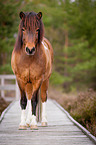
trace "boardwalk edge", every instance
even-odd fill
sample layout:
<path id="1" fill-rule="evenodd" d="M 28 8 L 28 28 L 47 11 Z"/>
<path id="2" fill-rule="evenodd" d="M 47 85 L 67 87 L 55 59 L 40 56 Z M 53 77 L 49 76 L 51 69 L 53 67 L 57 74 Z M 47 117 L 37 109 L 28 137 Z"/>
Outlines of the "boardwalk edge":
<path id="1" fill-rule="evenodd" d="M 64 112 L 73 123 L 82 130 L 82 132 L 88 136 L 95 144 L 96 142 L 96 137 L 92 135 L 89 131 L 80 124 L 70 116 L 70 114 L 59 104 L 54 100 L 52 100 L 55 105 L 59 108 L 60 108 L 60 110 Z"/>
<path id="2" fill-rule="evenodd" d="M 8 106 L 2 113 L 0 117 L 0 124 L 4 118 L 4 117 L 7 112 L 15 102 L 15 100 L 11 102 Z"/>

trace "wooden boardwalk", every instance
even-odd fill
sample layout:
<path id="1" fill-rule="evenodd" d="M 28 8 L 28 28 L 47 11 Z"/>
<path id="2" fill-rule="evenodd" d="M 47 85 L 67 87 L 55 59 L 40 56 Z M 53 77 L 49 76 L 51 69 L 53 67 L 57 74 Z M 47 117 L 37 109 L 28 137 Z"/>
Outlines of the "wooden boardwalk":
<path id="1" fill-rule="evenodd" d="M 0 124 L 0 145 L 94 145 L 94 144 L 79 128 L 73 124 L 71 120 L 69 119 L 65 113 L 60 110 L 60 109 L 53 101 L 49 100 L 48 99 L 47 106 L 47 111 L 48 127 L 41 127 L 41 125 L 42 124 L 38 123 L 39 129 L 33 131 L 28 128 L 27 130 L 18 130 L 18 128 L 20 121 L 20 108 L 19 101 L 15 101 L 5 115 L 4 118 Z"/>

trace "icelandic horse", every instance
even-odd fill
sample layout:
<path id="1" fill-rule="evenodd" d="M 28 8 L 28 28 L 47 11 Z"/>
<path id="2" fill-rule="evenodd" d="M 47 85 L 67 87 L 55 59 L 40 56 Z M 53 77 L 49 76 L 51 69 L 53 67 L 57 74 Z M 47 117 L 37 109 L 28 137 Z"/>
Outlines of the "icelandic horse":
<path id="1" fill-rule="evenodd" d="M 19 26 L 18 34 L 14 49 L 13 50 L 12 54 L 11 63 L 12 69 L 16 77 L 20 91 L 21 96 L 20 100 L 21 110 L 21 121 L 19 127 L 19 129 L 23 129 L 21 130 L 27 129 L 27 125 L 28 126 L 32 129 L 38 129 L 36 117 L 36 108 L 38 101 L 38 93 L 39 89 L 41 89 L 41 93 L 40 94 L 41 98 L 42 106 L 41 122 L 42 126 L 47 126 L 46 107 L 47 95 L 48 91 L 49 79 L 50 76 L 52 71 L 53 55 L 53 51 L 52 47 L 50 43 L 44 36 L 44 26 L 42 20 L 42 12 L 37 13 L 33 12 L 20 12 L 19 17 L 20 15 L 21 20 Z M 26 118 L 26 108 L 28 102 L 29 107 L 28 112 Z"/>

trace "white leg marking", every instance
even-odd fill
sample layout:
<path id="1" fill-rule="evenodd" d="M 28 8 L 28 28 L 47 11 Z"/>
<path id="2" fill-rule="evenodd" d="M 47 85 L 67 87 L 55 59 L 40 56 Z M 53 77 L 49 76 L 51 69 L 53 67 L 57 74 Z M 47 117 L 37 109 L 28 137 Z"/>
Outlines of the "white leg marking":
<path id="1" fill-rule="evenodd" d="M 47 120 L 46 109 L 46 102 L 42 103 L 42 125 L 43 123 L 47 124 Z M 44 126 L 45 126 L 45 125 L 44 124 Z"/>
<path id="2" fill-rule="evenodd" d="M 37 126 L 37 122 L 36 117 L 35 115 L 32 115 L 31 120 L 31 126 Z"/>
<path id="3" fill-rule="evenodd" d="M 26 110 L 22 110 L 21 115 L 21 119 L 20 126 L 26 126 L 26 113 L 25 115 Z"/>
<path id="4" fill-rule="evenodd" d="M 30 126 L 31 120 L 32 109 L 31 104 L 31 100 L 28 100 L 28 113 L 26 123 L 29 127 Z"/>
<path id="5" fill-rule="evenodd" d="M 38 129 L 37 124 L 36 116 L 34 115 L 32 115 L 31 120 L 30 129 L 35 130 L 37 130 Z"/>

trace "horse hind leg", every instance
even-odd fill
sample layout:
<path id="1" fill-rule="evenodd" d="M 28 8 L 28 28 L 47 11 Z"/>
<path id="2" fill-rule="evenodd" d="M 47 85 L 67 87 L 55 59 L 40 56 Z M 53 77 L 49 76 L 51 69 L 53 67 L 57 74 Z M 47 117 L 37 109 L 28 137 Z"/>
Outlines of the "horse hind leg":
<path id="1" fill-rule="evenodd" d="M 45 102 L 43 103 L 42 104 L 42 116 L 41 125 L 45 127 L 48 126 L 47 118 L 46 109 L 46 102 Z"/>
<path id="2" fill-rule="evenodd" d="M 46 104 L 47 100 L 48 90 L 49 80 L 47 80 L 43 82 L 41 86 L 41 96 L 42 104 L 42 108 L 41 121 L 41 125 L 44 126 L 48 126 L 47 118 L 46 109 Z"/>

